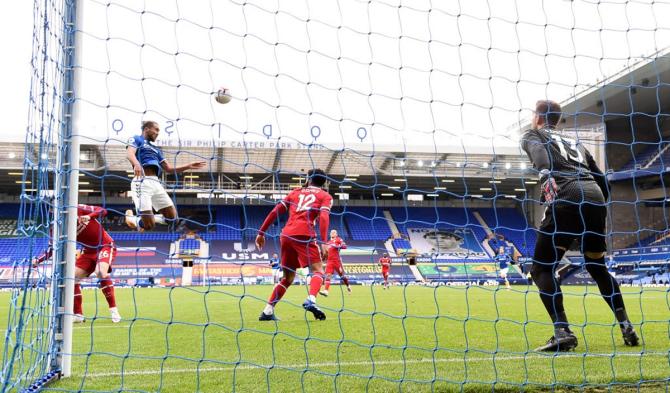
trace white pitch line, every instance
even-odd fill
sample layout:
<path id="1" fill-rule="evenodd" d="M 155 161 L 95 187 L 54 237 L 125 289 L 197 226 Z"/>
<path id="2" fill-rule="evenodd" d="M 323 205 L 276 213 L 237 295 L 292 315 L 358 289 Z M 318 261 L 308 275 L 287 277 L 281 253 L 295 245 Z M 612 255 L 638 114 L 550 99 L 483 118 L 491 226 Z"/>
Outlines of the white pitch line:
<path id="1" fill-rule="evenodd" d="M 91 373 L 83 375 L 75 374 L 79 377 L 96 378 L 120 376 L 126 376 L 155 375 L 160 372 L 172 374 L 181 373 L 203 373 L 207 372 L 261 370 L 269 369 L 272 365 L 261 365 L 257 366 L 249 365 L 238 365 L 240 366 L 213 367 L 201 368 L 197 371 L 195 366 L 192 368 L 181 368 L 157 370 L 129 371 L 124 372 L 96 373 Z M 345 362 L 333 362 L 309 363 L 309 370 L 324 367 L 348 366 L 393 365 L 428 363 L 439 363 L 472 362 L 493 361 L 494 357 L 472 357 L 465 360 L 461 358 L 437 359 L 426 358 L 418 359 L 396 360 L 382 360 L 373 362 L 367 361 Z M 555 356 L 549 355 L 538 355 L 530 354 L 527 356 L 501 356 L 495 357 L 495 361 L 509 361 L 529 359 L 557 359 L 569 357 L 578 358 L 584 357 L 584 353 L 569 353 Z M 614 355 L 610 353 L 592 353 L 585 356 L 589 358 L 599 357 L 604 359 L 612 357 L 666 357 L 670 354 L 658 353 L 643 354 L 637 353 L 621 353 Z M 306 364 L 293 364 L 285 365 L 277 364 L 272 367 L 280 369 L 291 369 L 305 368 Z"/>

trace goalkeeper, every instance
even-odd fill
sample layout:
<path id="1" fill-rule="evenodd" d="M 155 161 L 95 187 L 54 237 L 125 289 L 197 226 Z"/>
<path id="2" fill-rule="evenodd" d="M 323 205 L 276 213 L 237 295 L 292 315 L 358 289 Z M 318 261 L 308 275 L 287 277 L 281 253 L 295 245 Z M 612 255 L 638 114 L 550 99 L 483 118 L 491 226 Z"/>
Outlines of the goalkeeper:
<path id="1" fill-rule="evenodd" d="M 628 317 L 618 283 L 608 272 L 605 262 L 606 246 L 605 231 L 609 191 L 606 179 L 589 152 L 577 141 L 562 137 L 555 130 L 562 116 L 562 110 L 559 103 L 548 101 L 537 101 L 531 129 L 524 134 L 521 141 L 521 146 L 540 175 L 542 196 L 541 200 L 545 205 L 544 216 L 539 228 L 531 272 L 532 277 L 540 292 L 540 297 L 554 325 L 554 334 L 545 345 L 536 349 L 543 351 L 568 351 L 574 349 L 579 343 L 570 328 L 563 304 L 563 297 L 560 286 L 555 276 L 556 267 L 570 245 L 576 238 L 580 239 L 586 269 L 596 282 L 603 298 L 612 310 L 619 324 L 625 345 L 638 346 L 639 339 Z"/>

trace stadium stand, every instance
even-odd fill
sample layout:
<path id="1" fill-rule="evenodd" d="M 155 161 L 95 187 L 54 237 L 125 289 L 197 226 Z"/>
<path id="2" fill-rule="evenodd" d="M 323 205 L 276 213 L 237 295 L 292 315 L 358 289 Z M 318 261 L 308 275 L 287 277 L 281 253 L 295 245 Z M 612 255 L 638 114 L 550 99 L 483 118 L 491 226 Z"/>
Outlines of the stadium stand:
<path id="1" fill-rule="evenodd" d="M 178 239 L 180 235 L 179 233 L 159 232 L 145 232 L 127 231 L 122 232 L 110 232 L 110 234 L 116 242 L 123 241 L 129 242 L 134 241 L 140 242 L 145 241 L 174 241 Z"/>
<path id="2" fill-rule="evenodd" d="M 629 170 L 640 169 L 649 164 L 651 160 L 655 157 L 664 146 L 657 143 L 644 143 L 645 146 L 642 151 L 621 168 L 621 170 Z M 632 146 L 633 150 L 635 147 L 635 143 Z"/>
<path id="3" fill-rule="evenodd" d="M 393 247 L 396 252 L 399 252 L 399 250 L 407 250 L 412 248 L 411 244 L 408 240 L 401 238 L 398 239 L 394 239 L 392 242 Z"/>
<path id="4" fill-rule="evenodd" d="M 480 241 L 486 238 L 486 232 L 474 216 L 475 212 L 479 214 L 493 232 L 504 236 L 506 240 L 511 241 L 523 255 L 532 255 L 536 239 L 535 230 L 529 225 L 521 212 L 513 208 L 457 208 L 394 207 L 388 208 L 400 233 L 406 235 L 408 228 L 418 228 L 453 229 L 466 228 L 471 229 Z M 187 219 L 190 227 L 198 227 L 195 231 L 206 241 L 241 241 L 244 235 L 249 242 L 256 237 L 256 231 L 273 206 L 268 204 L 244 206 L 234 205 L 221 205 L 215 207 L 213 217 L 199 215 L 199 211 L 207 212 L 207 207 L 199 206 L 184 206 L 183 210 L 192 213 Z M 336 229 L 343 239 L 357 241 L 385 241 L 393 237 L 382 208 L 351 206 L 333 208 L 330 229 Z M 104 220 L 116 242 L 176 241 L 182 233 L 170 233 L 167 227 L 161 227 L 164 231 L 141 232 L 129 231 L 125 225 L 122 214 L 128 206 L 122 205 L 108 205 L 109 216 Z M 670 244 L 670 237 L 663 237 L 664 232 L 648 230 L 640 233 L 646 235 L 630 247 L 662 246 Z M 21 258 L 22 252 L 12 245 L 15 240 L 4 238 L 0 244 L 0 251 L 4 260 Z M 19 208 L 19 204 L 0 204 L 0 220 L 15 220 Z M 395 249 L 407 249 L 412 248 L 411 244 L 406 238 L 394 239 L 392 244 Z M 273 224 L 268 232 L 272 236 L 278 236 L 281 225 Z M 616 259 L 622 261 L 644 258 L 639 256 L 620 256 Z M 190 225 L 194 221 L 198 225 Z"/>
<path id="5" fill-rule="evenodd" d="M 657 175 L 666 172 L 670 170 L 670 142 L 666 141 L 662 141 L 659 143 L 649 143 L 647 147 L 643 148 L 641 152 L 635 155 L 629 162 L 624 165 L 616 172 L 609 175 L 608 177 L 610 181 L 614 181 L 626 179 L 633 177 L 638 178 L 653 175 Z"/>
<path id="6" fill-rule="evenodd" d="M 347 228 L 347 216 L 341 208 L 334 207 L 331 212 L 330 221 L 330 230 L 334 229 L 337 230 L 339 236 L 345 241 L 351 238 L 351 237 Z"/>
<path id="7" fill-rule="evenodd" d="M 257 230 L 262 224 L 265 218 L 272 209 L 273 209 L 274 205 L 250 205 L 250 206 L 241 206 L 242 218 L 242 238 L 248 240 L 254 240 L 257 234 Z M 285 217 L 280 217 L 277 221 L 270 226 L 266 234 L 270 237 L 275 237 L 279 235 L 282 226 L 285 221 Z"/>
<path id="8" fill-rule="evenodd" d="M 381 208 L 369 207 L 345 207 L 342 211 L 352 239 L 355 240 L 365 240 L 372 241 L 379 240 L 384 241 L 391 237 L 392 233 Z"/>
<path id="9" fill-rule="evenodd" d="M 20 205 L 18 204 L 0 204 L 0 217 L 3 218 L 12 218 L 16 219 L 17 215 L 18 217 Z"/>
<path id="10" fill-rule="evenodd" d="M 34 238 L 32 244 L 29 238 L 22 238 L 18 239 L 14 238 L 0 238 L 0 265 L 7 266 L 35 255 L 40 255 L 48 246 L 50 240 L 46 237 Z"/>
<path id="11" fill-rule="evenodd" d="M 666 245 L 670 244 L 670 239 L 665 232 L 660 234 L 654 234 L 643 239 L 639 243 L 639 247 L 654 246 Z"/>
<path id="12" fill-rule="evenodd" d="M 242 234 L 239 228 L 240 228 L 242 209 L 240 206 L 216 206 L 216 228 L 215 233 L 217 236 L 210 240 L 241 240 Z"/>
<path id="13" fill-rule="evenodd" d="M 504 235 L 506 240 L 511 241 L 520 252 L 524 255 L 532 255 L 535 246 L 536 238 L 536 233 L 534 228 L 528 224 L 524 216 L 517 210 L 512 208 L 482 209 L 475 209 L 484 220 L 493 232 Z"/>
<path id="14" fill-rule="evenodd" d="M 408 228 L 424 228 L 447 229 L 467 228 L 472 230 L 479 240 L 486 237 L 486 232 L 473 215 L 473 210 L 462 208 L 429 208 L 415 207 L 413 208 L 393 208 L 389 209 L 400 232 L 406 234 Z"/>
<path id="15" fill-rule="evenodd" d="M 188 238 L 182 239 L 179 243 L 179 254 L 188 255 L 197 255 L 199 252 L 201 243 L 199 239 Z"/>
<path id="16" fill-rule="evenodd" d="M 626 249 L 633 248 L 638 248 L 652 246 L 657 246 L 670 245 L 670 239 L 668 231 L 662 230 L 656 230 L 646 229 L 638 232 L 639 239 L 636 239 L 630 243 L 625 247 Z"/>
<path id="17" fill-rule="evenodd" d="M 407 235 L 407 228 L 426 228 L 447 229 L 470 228 L 480 240 L 486 237 L 486 233 L 473 215 L 473 211 L 478 211 L 492 228 L 498 227 L 504 235 L 515 243 L 520 250 L 525 238 L 533 241 L 528 244 L 534 244 L 534 233 L 526 227 L 525 219 L 513 209 L 498 209 L 498 221 L 496 221 L 494 209 L 434 208 L 388 208 L 400 232 Z M 273 206 L 269 205 L 254 205 L 248 206 L 226 205 L 215 207 L 215 217 L 199 215 L 198 210 L 207 211 L 206 207 L 198 206 L 183 206 L 182 210 L 192 213 L 185 217 L 188 226 L 208 241 L 217 240 L 240 241 L 244 236 L 249 240 L 255 237 L 256 231 Z M 385 241 L 393 235 L 381 208 L 369 207 L 340 207 L 333 209 L 330 228 L 336 230 L 343 239 L 366 241 Z M 105 219 L 105 224 L 116 241 L 176 241 L 180 233 L 170 233 L 167 226 L 161 226 L 156 229 L 165 231 L 140 232 L 129 231 L 124 222 L 123 213 L 129 206 L 119 205 L 107 205 L 109 214 Z M 0 204 L 0 219 L 14 217 L 18 214 L 19 204 Z M 398 238 L 394 244 L 395 248 L 411 248 L 409 241 Z M 269 231 L 269 236 L 278 236 L 281 225 L 273 224 Z"/>

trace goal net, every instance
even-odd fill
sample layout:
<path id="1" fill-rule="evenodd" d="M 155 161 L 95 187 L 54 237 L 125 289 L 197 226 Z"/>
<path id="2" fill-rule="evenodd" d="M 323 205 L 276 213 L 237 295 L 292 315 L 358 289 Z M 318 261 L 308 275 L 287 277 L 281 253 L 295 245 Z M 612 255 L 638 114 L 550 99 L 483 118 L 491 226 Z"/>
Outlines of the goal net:
<path id="1" fill-rule="evenodd" d="M 18 235 L 0 242 L 8 251 L 0 282 L 9 301 L 3 351 L 2 391 L 38 391 L 45 386 L 64 391 L 424 391 L 570 389 L 668 389 L 668 293 L 670 249 L 666 186 L 670 160 L 667 84 L 670 79 L 668 3 L 661 1 L 553 1 L 549 2 L 349 0 L 149 1 L 48 0 L 34 2 L 28 126 L 0 138 L 9 147 L 23 142 L 22 170 L 14 169 L 21 193 L 4 196 L 0 213 L 18 218 Z M 554 270 L 578 346 L 571 353 L 536 351 L 555 331 L 530 274 L 540 222 L 547 211 L 540 199 L 542 180 L 520 144 L 520 136 L 530 128 L 537 100 L 555 100 L 564 108 L 556 137 L 587 148 L 609 181 L 606 260 L 610 279 L 618 283 L 640 346 L 624 346 L 621 327 L 586 267 L 580 242 L 571 245 Z M 264 249 L 254 246 L 259 228 L 274 206 L 307 181 L 307 172 L 317 167 L 327 172 L 326 189 L 334 198 L 329 225 L 348 246 L 340 251 L 343 277 L 335 269 L 316 301 L 328 318 L 317 322 L 302 306 L 319 269 L 300 270 L 275 311 L 279 321 L 258 321 L 283 271 L 270 265 L 286 258 L 279 236 L 287 218 L 282 215 L 267 229 Z M 97 219 L 114 240 L 109 280 L 96 270 L 86 277 L 75 262 L 78 203 L 105 209 Z M 160 150 L 160 171 L 138 175 L 130 159 L 147 122 L 158 132 L 150 148 Z M 141 218 L 139 181 L 166 192 L 166 198 L 148 198 L 155 226 Z M 386 278 L 379 261 L 387 254 L 392 264 Z M 216 100 L 224 87 L 232 100 L 224 105 Z M 104 262 L 99 247 L 93 264 Z M 72 307 L 83 300 L 81 315 Z"/>

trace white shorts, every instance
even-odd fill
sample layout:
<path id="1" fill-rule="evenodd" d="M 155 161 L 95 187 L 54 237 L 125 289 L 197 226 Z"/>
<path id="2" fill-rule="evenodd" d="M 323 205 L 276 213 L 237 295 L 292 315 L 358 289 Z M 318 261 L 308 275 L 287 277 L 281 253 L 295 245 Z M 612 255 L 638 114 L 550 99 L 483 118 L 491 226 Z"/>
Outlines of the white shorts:
<path id="1" fill-rule="evenodd" d="M 311 278 L 309 275 L 309 268 L 305 267 L 306 268 L 300 268 L 296 269 L 297 277 L 301 282 L 302 280 L 305 284 L 309 285 Z"/>
<path id="2" fill-rule="evenodd" d="M 506 277 L 509 269 L 509 267 L 505 267 L 507 268 L 501 268 L 499 271 L 500 276 L 502 277 Z"/>
<path id="3" fill-rule="evenodd" d="M 296 269 L 296 272 L 298 276 L 302 279 L 307 277 L 309 274 L 309 268 L 305 267 L 306 268 L 300 268 Z"/>
<path id="4" fill-rule="evenodd" d="M 272 269 L 272 274 L 274 278 L 279 278 L 283 277 L 283 272 L 281 268 L 277 269 Z"/>
<path id="5" fill-rule="evenodd" d="M 134 178 L 131 183 L 131 192 L 134 204 L 137 212 L 150 211 L 154 210 L 159 211 L 165 208 L 174 206 L 172 199 L 169 196 L 157 176 L 146 176 L 143 178 Z"/>

